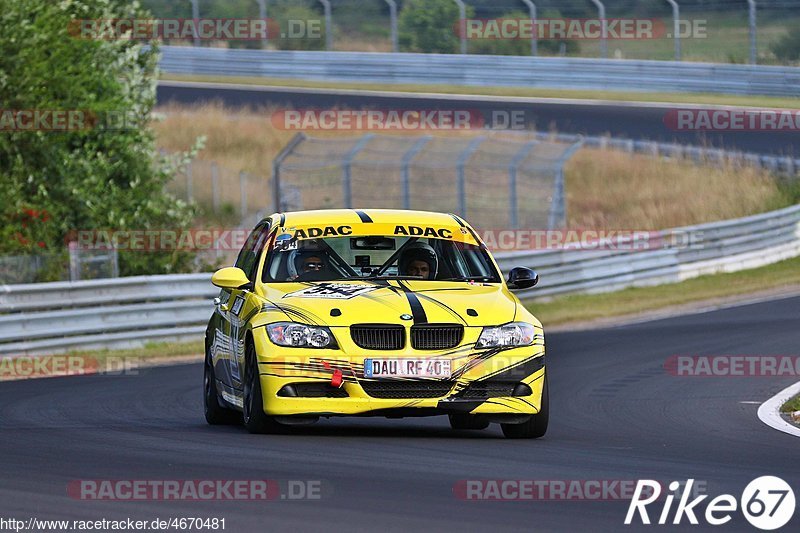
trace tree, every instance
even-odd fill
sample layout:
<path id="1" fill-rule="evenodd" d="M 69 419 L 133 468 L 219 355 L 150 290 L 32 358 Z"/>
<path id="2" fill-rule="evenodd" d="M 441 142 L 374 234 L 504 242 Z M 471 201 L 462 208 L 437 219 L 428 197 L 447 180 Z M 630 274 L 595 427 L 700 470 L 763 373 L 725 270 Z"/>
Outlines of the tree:
<path id="1" fill-rule="evenodd" d="M 0 206 L 3 227 L 0 253 L 34 252 L 42 248 L 55 251 L 63 250 L 66 237 L 74 230 L 178 228 L 188 225 L 192 208 L 166 193 L 163 186 L 173 177 L 176 167 L 157 155 L 154 136 L 147 124 L 155 102 L 157 49 L 132 40 L 89 38 L 78 30 L 80 20 L 105 20 L 127 18 L 151 18 L 137 3 L 118 0 L 4 0 L 0 18 L 3 35 L 0 41 L 0 97 L 6 120 L 19 110 L 78 113 L 83 124 L 76 130 L 20 131 L 13 126 L 0 133 L 0 185 L 6 199 Z M 189 255 L 129 252 L 120 254 L 120 271 L 125 274 L 169 272 L 187 268 Z M 33 246 L 21 224 L 27 211 L 47 214 L 47 220 L 37 219 L 39 231 Z M 6 237 L 21 234 L 23 239 Z"/>

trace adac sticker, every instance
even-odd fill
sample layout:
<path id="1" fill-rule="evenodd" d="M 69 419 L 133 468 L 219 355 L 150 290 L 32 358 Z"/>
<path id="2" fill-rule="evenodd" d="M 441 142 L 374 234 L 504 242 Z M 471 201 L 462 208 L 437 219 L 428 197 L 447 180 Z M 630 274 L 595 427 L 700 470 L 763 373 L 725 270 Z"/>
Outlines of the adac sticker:
<path id="1" fill-rule="evenodd" d="M 320 284 L 287 294 L 283 297 L 319 298 L 324 299 L 349 299 L 375 290 L 379 287 L 373 285 L 359 284 L 335 283 L 320 283 Z"/>

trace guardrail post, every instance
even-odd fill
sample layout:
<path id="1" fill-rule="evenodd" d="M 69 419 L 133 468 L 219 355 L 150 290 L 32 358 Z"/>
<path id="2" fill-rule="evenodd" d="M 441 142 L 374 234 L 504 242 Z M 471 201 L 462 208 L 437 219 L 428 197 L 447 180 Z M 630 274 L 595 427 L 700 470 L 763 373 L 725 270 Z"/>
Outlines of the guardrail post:
<path id="1" fill-rule="evenodd" d="M 533 140 L 526 143 L 513 157 L 509 165 L 509 221 L 510 229 L 518 229 L 519 225 L 518 218 L 517 176 L 518 167 L 533 148 L 539 141 Z"/>
<path id="2" fill-rule="evenodd" d="M 565 188 L 564 167 L 579 148 L 583 147 L 584 139 L 579 139 L 563 153 L 557 162 L 557 170 L 554 188 L 554 193 L 548 218 L 548 229 L 554 229 L 558 227 L 566 225 L 566 209 Z"/>
<path id="3" fill-rule="evenodd" d="M 530 17 L 533 22 L 533 29 L 531 37 L 531 56 L 538 56 L 538 33 L 536 28 L 535 21 L 537 18 L 537 8 L 535 4 L 532 0 L 521 0 L 528 8 Z"/>
<path id="4" fill-rule="evenodd" d="M 308 137 L 302 132 L 298 132 L 281 151 L 273 161 L 272 168 L 272 178 L 271 182 L 272 186 L 273 202 L 273 212 L 277 213 L 282 212 L 280 172 L 282 163 L 296 148 L 300 144 Z"/>
<path id="5" fill-rule="evenodd" d="M 460 32 L 459 30 L 460 38 L 460 54 L 467 54 L 466 26 L 466 7 L 463 0 L 454 0 L 458 6 L 459 10 L 459 23 L 458 21 Z"/>
<path id="6" fill-rule="evenodd" d="M 459 154 L 457 161 L 457 179 L 458 201 L 458 214 L 463 218 L 467 217 L 466 198 L 465 165 L 468 160 L 478 147 L 487 138 L 482 136 L 473 139 L 461 154 Z"/>
<path id="7" fill-rule="evenodd" d="M 193 31 L 194 34 L 193 43 L 194 46 L 200 46 L 200 42 L 198 30 L 197 26 L 198 26 L 200 16 L 199 11 L 199 6 L 198 4 L 199 0 L 190 0 L 192 7 L 192 15 L 194 24 Z"/>
<path id="8" fill-rule="evenodd" d="M 345 208 L 352 208 L 352 196 L 351 173 L 352 162 L 356 156 L 375 135 L 373 134 L 367 134 L 361 138 L 345 157 L 342 165 L 343 179 L 343 202 Z"/>
<path id="9" fill-rule="evenodd" d="M 262 48 L 267 48 L 269 37 L 269 31 L 267 17 L 267 11 L 266 0 L 255 0 L 258 5 L 259 11 L 259 18 L 264 21 L 265 27 L 265 36 L 262 42 Z"/>
<path id="10" fill-rule="evenodd" d="M 425 145 L 433 137 L 429 136 L 424 136 L 417 140 L 407 152 L 403 155 L 402 160 L 401 172 L 402 192 L 403 209 L 410 209 L 410 179 L 409 170 L 410 164 L 415 156 L 420 152 Z"/>
<path id="11" fill-rule="evenodd" d="M 681 61 L 681 51 L 680 28 L 680 9 L 676 0 L 665 0 L 672 6 L 673 14 L 673 32 L 675 51 L 675 61 Z"/>
<path id="12" fill-rule="evenodd" d="M 395 0 L 384 0 L 389 5 L 390 11 L 390 27 L 391 31 L 392 51 L 395 53 L 399 52 L 398 35 L 397 5 Z"/>
<path id="13" fill-rule="evenodd" d="M 604 4 L 599 0 L 591 0 L 598 10 L 598 14 L 601 24 L 601 33 L 600 54 L 601 58 L 608 58 L 608 45 L 607 41 L 608 37 L 608 23 L 606 17 L 606 12 Z"/>
<path id="14" fill-rule="evenodd" d="M 748 0 L 749 18 L 750 51 L 750 64 L 757 65 L 757 5 L 755 0 Z"/>
<path id="15" fill-rule="evenodd" d="M 330 52 L 333 48 L 333 36 L 332 17 L 330 0 L 318 0 L 322 3 L 324 10 L 326 33 L 326 50 Z"/>

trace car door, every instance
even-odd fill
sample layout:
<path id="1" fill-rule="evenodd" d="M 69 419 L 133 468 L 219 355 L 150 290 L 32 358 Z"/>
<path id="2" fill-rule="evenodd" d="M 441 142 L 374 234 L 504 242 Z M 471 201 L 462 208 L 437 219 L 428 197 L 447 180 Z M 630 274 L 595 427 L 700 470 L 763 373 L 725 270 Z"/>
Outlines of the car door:
<path id="1" fill-rule="evenodd" d="M 246 323 L 255 308 L 260 307 L 261 302 L 253 293 L 257 271 L 261 256 L 271 235 L 268 224 L 265 222 L 258 225 L 249 236 L 238 257 L 235 266 L 243 270 L 251 282 L 249 287 L 228 291 L 227 306 L 224 316 L 228 350 L 227 357 L 227 367 L 224 371 L 228 378 L 228 383 L 233 389 L 242 390 L 242 369 L 244 365 L 244 346 L 246 327 Z"/>

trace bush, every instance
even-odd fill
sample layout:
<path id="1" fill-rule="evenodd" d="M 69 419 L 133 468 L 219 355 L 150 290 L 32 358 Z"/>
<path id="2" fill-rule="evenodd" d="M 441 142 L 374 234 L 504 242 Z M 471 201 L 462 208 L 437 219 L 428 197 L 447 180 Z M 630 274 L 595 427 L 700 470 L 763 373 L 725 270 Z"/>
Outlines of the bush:
<path id="1" fill-rule="evenodd" d="M 800 60 L 800 33 L 794 31 L 783 36 L 777 41 L 770 46 L 771 50 L 780 61 L 796 61 Z"/>
<path id="2" fill-rule="evenodd" d="M 459 8 L 453 0 L 407 0 L 400 11 L 398 23 L 399 29 L 399 41 L 405 51 L 429 53 L 457 53 L 460 49 L 460 42 L 457 30 L 459 23 Z M 475 11 L 468 7 L 466 16 L 471 17 Z"/>
<path id="3" fill-rule="evenodd" d="M 4 227 L 0 233 L 0 254 L 63 250 L 66 236 L 76 229 L 131 229 L 176 228 L 188 226 L 192 208 L 166 193 L 164 187 L 177 168 L 156 154 L 154 136 L 147 123 L 155 101 L 157 48 L 146 49 L 139 43 L 127 40 L 85 39 L 75 35 L 75 22 L 82 19 L 148 18 L 137 4 L 113 0 L 5 0 L 0 16 L 3 37 L 0 41 L 0 101 L 4 110 L 35 110 L 80 111 L 86 116 L 124 115 L 126 121 L 121 129 L 96 125 L 72 131 L 0 131 L 0 185 L 7 200 L 0 205 L 0 218 Z M 174 272 L 188 268 L 191 257 L 186 254 L 124 253 L 120 255 L 120 271 L 125 274 Z M 36 218 L 36 227 L 31 229 L 30 218 Z"/>
<path id="4" fill-rule="evenodd" d="M 324 50 L 326 41 L 326 30 L 324 22 L 324 17 L 312 9 L 304 6 L 297 5 L 280 8 L 276 7 L 269 15 L 275 20 L 282 33 L 280 36 L 270 37 L 270 41 L 274 43 L 279 50 Z M 295 30 L 304 35 L 300 36 L 292 36 L 291 32 Z M 304 23 L 305 29 L 299 26 Z M 290 27 L 290 21 L 295 27 Z"/>

